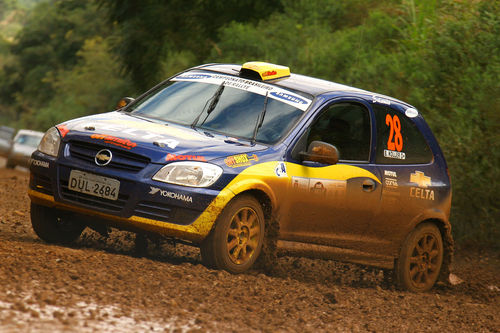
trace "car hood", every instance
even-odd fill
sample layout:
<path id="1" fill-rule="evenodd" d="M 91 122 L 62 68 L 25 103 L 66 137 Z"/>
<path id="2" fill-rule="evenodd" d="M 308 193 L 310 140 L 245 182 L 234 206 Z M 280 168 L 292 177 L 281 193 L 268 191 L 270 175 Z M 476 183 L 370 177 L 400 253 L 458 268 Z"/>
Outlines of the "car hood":
<path id="1" fill-rule="evenodd" d="M 249 153 L 265 149 L 268 147 L 258 144 L 251 145 L 247 140 L 240 140 L 223 135 L 170 123 L 157 122 L 153 120 L 137 117 L 121 112 L 108 113 L 85 117 L 66 122 L 56 127 L 64 136 L 64 142 L 82 141 L 100 145 L 114 149 L 118 149 L 149 157 L 153 163 L 164 163 L 172 161 L 187 160 L 208 161 L 236 154 Z"/>

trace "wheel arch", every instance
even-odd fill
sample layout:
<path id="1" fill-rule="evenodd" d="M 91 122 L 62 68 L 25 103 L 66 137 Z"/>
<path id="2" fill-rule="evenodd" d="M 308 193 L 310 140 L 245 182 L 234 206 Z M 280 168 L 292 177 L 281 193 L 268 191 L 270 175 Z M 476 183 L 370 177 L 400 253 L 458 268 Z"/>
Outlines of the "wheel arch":
<path id="1" fill-rule="evenodd" d="M 447 283 L 451 269 L 451 265 L 453 260 L 454 250 L 454 241 L 452 235 L 451 229 L 451 225 L 449 221 L 437 218 L 430 218 L 423 220 L 414 227 L 416 227 L 424 223 L 430 223 L 435 225 L 439 230 L 441 234 L 443 242 L 443 261 L 440 273 L 438 277 L 438 282 L 442 282 Z"/>
<path id="2" fill-rule="evenodd" d="M 232 201 L 240 197 L 245 195 L 249 195 L 255 198 L 261 205 L 264 215 L 266 222 L 266 229 L 273 224 L 277 224 L 276 211 L 276 205 L 274 196 L 270 195 L 270 193 L 262 188 L 255 187 L 257 188 L 251 188 L 243 190 L 235 194 L 227 204 L 226 202 L 226 206 Z"/>
<path id="3" fill-rule="evenodd" d="M 255 265 L 266 272 L 271 272 L 275 265 L 277 258 L 277 243 L 279 235 L 279 220 L 277 215 L 278 207 L 277 209 L 275 198 L 272 194 L 272 192 L 266 191 L 267 187 L 257 186 L 251 188 L 247 188 L 237 193 L 230 201 L 232 201 L 244 195 L 249 195 L 256 199 L 260 204 L 264 214 L 265 226 L 264 243 L 263 241 L 261 252 Z M 215 228 L 215 224 L 212 228 Z"/>
<path id="4" fill-rule="evenodd" d="M 434 224 L 439 230 L 443 241 L 443 261 L 439 276 L 437 281 L 440 282 L 447 283 L 453 259 L 454 251 L 454 241 L 452 235 L 451 225 L 445 214 L 433 211 L 423 213 L 413 220 L 412 227 L 406 237 L 408 237 L 412 231 L 420 225 L 426 223 Z M 400 252 L 404 242 L 400 246 Z M 397 259 L 398 261 L 399 254 Z"/>

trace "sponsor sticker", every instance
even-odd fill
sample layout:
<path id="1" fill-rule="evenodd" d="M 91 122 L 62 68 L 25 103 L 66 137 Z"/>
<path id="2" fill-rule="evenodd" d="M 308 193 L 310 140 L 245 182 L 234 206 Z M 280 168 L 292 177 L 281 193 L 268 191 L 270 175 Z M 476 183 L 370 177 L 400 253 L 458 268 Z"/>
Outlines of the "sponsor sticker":
<path id="1" fill-rule="evenodd" d="M 220 74 L 192 73 L 184 73 L 172 79 L 172 81 L 183 81 L 200 82 L 218 85 L 224 84 L 226 86 L 255 93 L 263 96 L 267 95 L 271 98 L 293 106 L 303 111 L 304 111 L 308 108 L 312 101 L 312 100 L 290 91 L 271 85 L 260 82 L 233 76 Z M 267 76 L 274 75 L 272 71 L 265 73 Z"/>
<path id="2" fill-rule="evenodd" d="M 127 139 L 122 139 L 114 136 L 101 134 L 93 134 L 89 137 L 92 139 L 101 140 L 105 142 L 106 143 L 110 144 L 124 148 L 129 149 L 133 148 L 137 146 L 137 143 L 131 141 Z"/>
<path id="3" fill-rule="evenodd" d="M 286 164 L 283 162 L 279 162 L 275 168 L 275 174 L 279 177 L 287 177 L 287 175 Z"/>
<path id="4" fill-rule="evenodd" d="M 388 150 L 401 152 L 403 148 L 403 139 L 401 131 L 402 129 L 400 120 L 397 115 L 392 116 L 388 113 L 386 116 L 386 125 L 388 125 L 390 129 L 389 137 L 387 143 L 387 148 Z"/>
<path id="5" fill-rule="evenodd" d="M 250 155 L 246 154 L 238 154 L 240 155 L 235 155 L 229 156 L 224 159 L 225 164 L 229 167 L 233 168 L 245 166 L 248 166 L 252 164 L 252 162 L 256 162 L 259 160 L 257 155 L 255 154 Z"/>
<path id="6" fill-rule="evenodd" d="M 406 156 L 404 152 L 401 152 L 384 149 L 384 157 L 388 158 L 404 160 L 406 159 Z"/>
<path id="7" fill-rule="evenodd" d="M 434 194 L 434 190 L 428 188 L 432 182 L 431 177 L 425 176 L 424 172 L 418 171 L 414 171 L 416 172 L 410 174 L 410 182 L 418 185 L 418 187 L 410 187 L 410 197 L 427 200 L 434 200 L 435 196 Z"/>
<path id="8" fill-rule="evenodd" d="M 162 148 L 166 146 L 172 149 L 175 149 L 179 143 L 177 140 L 171 139 L 162 139 L 155 141 L 152 143 Z"/>
<path id="9" fill-rule="evenodd" d="M 385 183 L 386 187 L 393 188 L 397 188 L 398 186 L 397 175 L 396 171 L 386 170 L 384 170 L 384 185 Z"/>
<path id="10" fill-rule="evenodd" d="M 418 111 L 414 108 L 408 108 L 407 110 L 406 108 L 405 115 L 409 118 L 413 118 L 418 116 Z"/>
<path id="11" fill-rule="evenodd" d="M 391 104 L 390 100 L 387 99 L 380 96 L 372 95 L 372 102 L 375 103 L 387 105 L 389 105 Z"/>
<path id="12" fill-rule="evenodd" d="M 151 195 L 155 195 L 159 194 L 160 196 L 182 201 L 192 203 L 193 201 L 192 197 L 187 195 L 177 193 L 161 189 L 156 187 L 151 187 L 150 185 L 150 190 L 149 194 Z"/>
<path id="13" fill-rule="evenodd" d="M 46 168 L 49 168 L 49 162 L 45 161 L 38 160 L 34 159 L 32 159 L 31 162 L 32 165 L 34 166 Z"/>
<path id="14" fill-rule="evenodd" d="M 263 73 L 262 74 L 263 78 L 264 77 L 270 76 L 277 75 L 277 72 L 274 70 L 270 71 L 267 71 Z"/>
<path id="15" fill-rule="evenodd" d="M 345 195 L 347 186 L 347 182 L 344 180 L 320 179 L 318 178 L 296 177 L 295 176 L 291 178 L 292 189 L 306 194 L 319 195 L 323 196 L 338 197 Z"/>
<path id="16" fill-rule="evenodd" d="M 307 102 L 305 99 L 301 98 L 296 95 L 292 95 L 284 92 L 271 92 L 271 94 L 270 95 L 282 100 L 289 101 L 299 104 L 307 104 Z"/>
<path id="17" fill-rule="evenodd" d="M 199 161 L 206 162 L 206 160 L 204 156 L 192 155 L 180 155 L 172 154 L 168 153 L 166 157 L 166 161 L 187 161 L 185 160 L 192 161 Z"/>

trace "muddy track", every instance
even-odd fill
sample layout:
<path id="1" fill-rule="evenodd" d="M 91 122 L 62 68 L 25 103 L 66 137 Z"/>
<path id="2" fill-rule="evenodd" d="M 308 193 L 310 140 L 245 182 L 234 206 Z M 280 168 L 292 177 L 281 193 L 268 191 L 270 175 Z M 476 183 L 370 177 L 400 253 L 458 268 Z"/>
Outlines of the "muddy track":
<path id="1" fill-rule="evenodd" d="M 264 332 L 401 331 L 500 332 L 500 257 L 498 253 L 458 249 L 452 269 L 454 274 L 465 281 L 456 285 L 439 285 L 429 293 L 417 294 L 398 291 L 386 283 L 381 270 L 330 261 L 280 257 L 271 274 L 257 270 L 239 276 L 203 267 L 197 248 L 166 243 L 150 244 L 146 256 L 136 257 L 133 244 L 134 234 L 114 231 L 107 240 L 89 229 L 73 247 L 66 247 L 46 244 L 36 237 L 31 228 L 27 193 L 28 173 L 22 170 L 9 170 L 1 168 L 0 174 L 0 332 Z"/>

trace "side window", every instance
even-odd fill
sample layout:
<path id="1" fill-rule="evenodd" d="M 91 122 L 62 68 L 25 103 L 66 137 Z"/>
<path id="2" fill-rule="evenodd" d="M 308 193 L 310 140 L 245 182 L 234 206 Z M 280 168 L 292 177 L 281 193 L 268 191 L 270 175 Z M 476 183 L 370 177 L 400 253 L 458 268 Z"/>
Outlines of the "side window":
<path id="1" fill-rule="evenodd" d="M 375 104 L 373 106 L 377 123 L 377 144 L 376 163 L 381 164 L 421 164 L 430 163 L 433 157 L 432 153 L 425 139 L 413 122 L 404 115 L 389 107 Z"/>
<path id="2" fill-rule="evenodd" d="M 361 161 L 368 161 L 369 159 L 371 130 L 370 132 L 370 118 L 368 110 L 363 105 L 352 103 L 341 103 L 328 106 L 327 108 L 312 125 L 309 131 L 307 142 L 308 146 L 312 141 L 322 141 L 336 146 L 339 152 L 340 160 Z"/>

